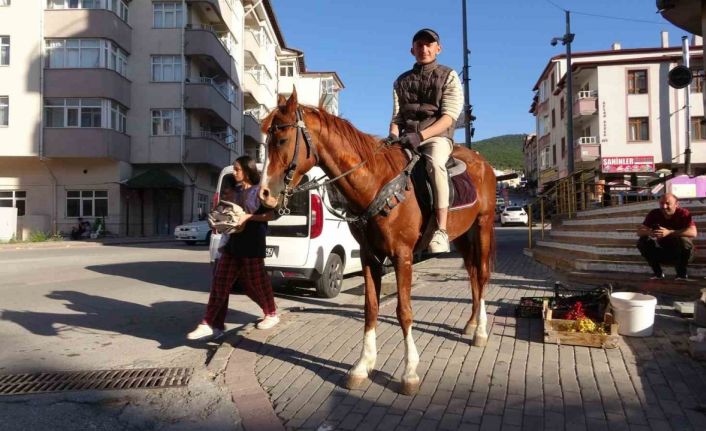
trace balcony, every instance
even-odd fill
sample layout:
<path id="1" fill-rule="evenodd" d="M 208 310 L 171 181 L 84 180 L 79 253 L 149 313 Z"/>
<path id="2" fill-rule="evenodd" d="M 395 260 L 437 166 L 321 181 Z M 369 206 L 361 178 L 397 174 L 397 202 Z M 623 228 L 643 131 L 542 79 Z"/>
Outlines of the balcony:
<path id="1" fill-rule="evenodd" d="M 185 55 L 194 56 L 200 56 L 204 55 L 213 58 L 218 65 L 234 82 L 238 82 L 237 75 L 237 67 L 234 59 L 219 38 L 216 32 L 209 26 L 190 26 L 186 27 L 186 36 Z"/>
<path id="2" fill-rule="evenodd" d="M 104 158 L 128 162 L 130 158 L 131 137 L 111 129 L 95 128 L 44 128 L 44 140 L 45 156 L 52 158 Z"/>
<path id="3" fill-rule="evenodd" d="M 243 117 L 243 134 L 259 143 L 264 142 L 263 135 L 261 130 L 261 126 L 259 122 L 254 115 L 250 113 L 246 113 Z"/>
<path id="4" fill-rule="evenodd" d="M 592 136 L 582 137 L 575 140 L 574 147 L 574 156 L 575 162 L 592 162 L 600 158 L 600 145 L 597 141 L 597 137 Z"/>
<path id="5" fill-rule="evenodd" d="M 223 141 L 220 135 L 205 131 L 201 131 L 195 136 L 185 136 L 185 151 L 184 158 L 186 163 L 211 165 L 219 169 L 231 163 L 231 150 Z"/>
<path id="6" fill-rule="evenodd" d="M 129 108 L 131 104 L 130 92 L 131 82 L 111 69 L 88 69 L 76 68 L 74 69 L 45 69 L 45 96 L 53 98 L 103 98 L 112 99 Z"/>
<path id="7" fill-rule="evenodd" d="M 199 9 L 207 18 L 211 22 L 222 21 L 222 16 L 220 6 L 218 0 L 186 0 L 187 4 L 196 5 Z"/>
<path id="8" fill-rule="evenodd" d="M 215 86 L 205 82 L 189 82 L 185 87 L 185 97 L 184 106 L 188 109 L 197 109 L 215 112 L 224 122 L 233 126 L 231 118 L 231 104 Z"/>
<path id="9" fill-rule="evenodd" d="M 244 49 L 245 64 L 248 65 L 265 63 L 268 59 L 267 44 L 263 44 L 261 40 L 262 38 L 262 32 L 246 29 L 244 33 Z"/>
<path id="10" fill-rule="evenodd" d="M 127 52 L 131 52 L 131 44 L 132 28 L 111 11 L 99 9 L 46 9 L 44 13 L 44 37 L 49 38 L 99 38 L 112 40 Z"/>
<path id="11" fill-rule="evenodd" d="M 573 107 L 573 117 L 589 116 L 597 113 L 597 92 L 593 91 L 579 91 Z"/>
<path id="12" fill-rule="evenodd" d="M 263 69 L 251 68 L 246 70 L 243 83 L 244 92 L 249 93 L 254 100 L 254 104 L 258 105 L 273 106 L 275 102 L 273 90 L 274 84 L 268 74 Z"/>

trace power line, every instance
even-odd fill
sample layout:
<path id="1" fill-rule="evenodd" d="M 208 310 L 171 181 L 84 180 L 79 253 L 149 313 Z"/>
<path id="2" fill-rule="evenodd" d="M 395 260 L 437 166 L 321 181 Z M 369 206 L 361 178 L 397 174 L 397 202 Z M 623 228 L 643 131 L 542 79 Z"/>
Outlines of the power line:
<path id="1" fill-rule="evenodd" d="M 623 21 L 640 23 L 649 24 L 664 25 L 665 23 L 663 22 L 646 20 L 631 18 L 615 16 L 598 14 L 586 12 L 576 11 L 569 11 L 574 14 L 586 16 L 607 19 Z M 551 0 L 544 0 L 548 3 L 554 7 L 565 12 L 569 10 L 562 7 L 553 1 Z"/>

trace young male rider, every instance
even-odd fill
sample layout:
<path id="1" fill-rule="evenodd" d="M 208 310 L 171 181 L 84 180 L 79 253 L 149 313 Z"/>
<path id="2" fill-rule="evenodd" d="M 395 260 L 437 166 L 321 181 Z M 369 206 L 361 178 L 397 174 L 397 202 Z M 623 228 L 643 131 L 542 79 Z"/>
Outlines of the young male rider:
<path id="1" fill-rule="evenodd" d="M 427 170 L 434 188 L 434 203 L 437 225 L 429 246 L 430 253 L 441 253 L 449 251 L 449 240 L 446 232 L 449 200 L 448 181 L 446 163 L 453 149 L 453 135 L 456 122 L 463 108 L 463 93 L 459 77 L 453 69 L 437 63 L 436 58 L 441 51 L 439 35 L 433 30 L 424 28 L 413 35 L 411 53 L 415 58 L 416 62 L 412 69 L 399 76 L 393 84 L 393 113 L 387 140 L 391 141 L 399 139 L 400 143 L 410 147 L 419 152 L 425 157 Z"/>

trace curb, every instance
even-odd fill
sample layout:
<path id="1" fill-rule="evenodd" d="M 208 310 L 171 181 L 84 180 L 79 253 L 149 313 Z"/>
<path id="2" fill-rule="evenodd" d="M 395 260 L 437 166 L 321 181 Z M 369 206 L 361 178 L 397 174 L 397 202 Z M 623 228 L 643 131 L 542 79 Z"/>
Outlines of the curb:
<path id="1" fill-rule="evenodd" d="M 105 241 L 88 241 L 84 240 L 74 241 L 52 241 L 29 243 L 0 244 L 0 252 L 5 251 L 31 250 L 42 249 L 82 248 L 101 247 L 106 246 L 161 243 L 177 243 L 180 241 L 170 238 L 145 238 L 133 239 L 128 238 Z"/>

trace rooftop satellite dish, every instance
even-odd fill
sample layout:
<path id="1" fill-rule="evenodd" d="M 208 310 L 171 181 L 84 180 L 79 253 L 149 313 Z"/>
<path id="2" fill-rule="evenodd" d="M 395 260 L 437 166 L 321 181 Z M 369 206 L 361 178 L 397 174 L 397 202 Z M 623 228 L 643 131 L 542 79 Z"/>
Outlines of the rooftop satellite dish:
<path id="1" fill-rule="evenodd" d="M 668 82 L 670 86 L 676 89 L 681 89 L 687 87 L 691 82 L 693 78 L 693 74 L 689 68 L 683 65 L 678 65 L 669 71 L 668 76 Z"/>

